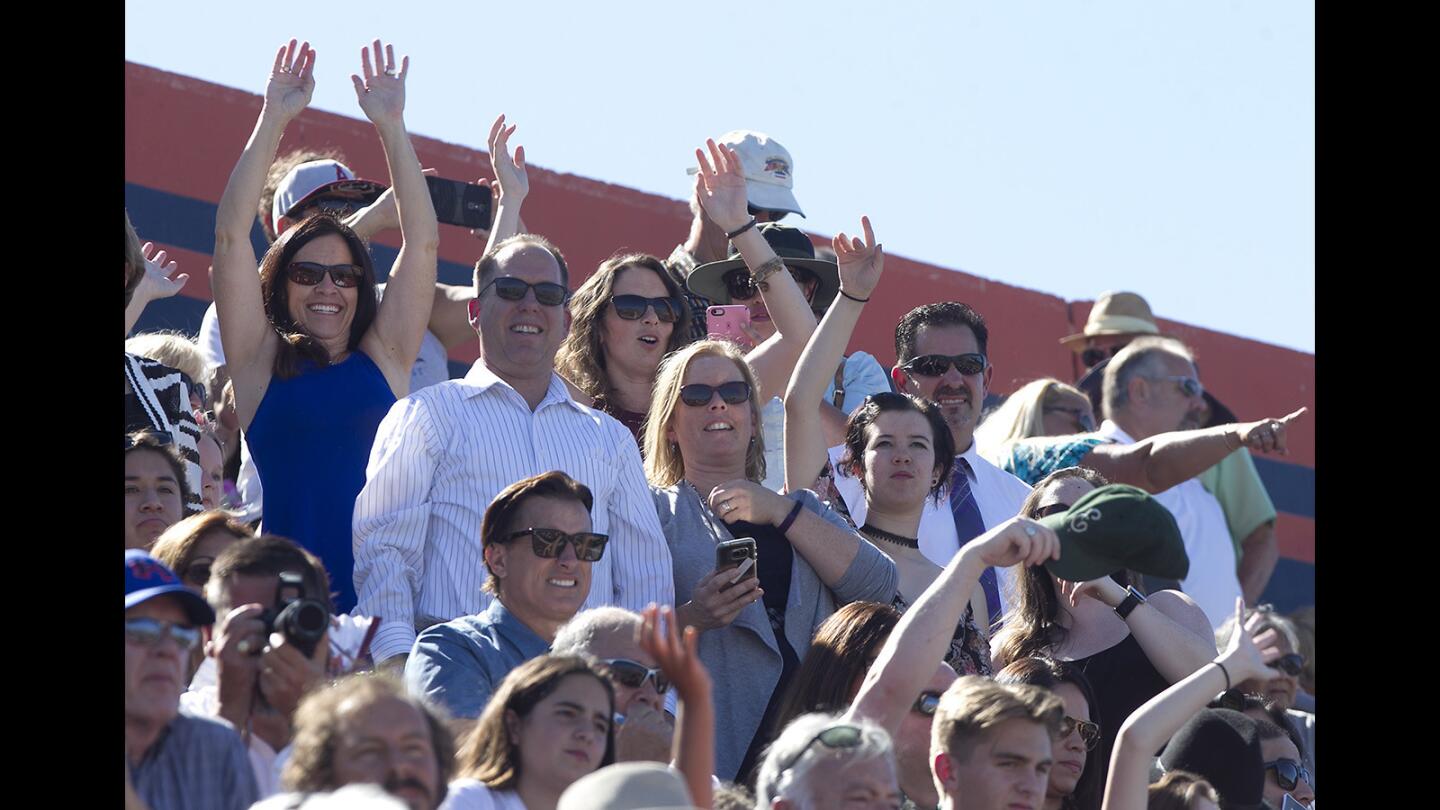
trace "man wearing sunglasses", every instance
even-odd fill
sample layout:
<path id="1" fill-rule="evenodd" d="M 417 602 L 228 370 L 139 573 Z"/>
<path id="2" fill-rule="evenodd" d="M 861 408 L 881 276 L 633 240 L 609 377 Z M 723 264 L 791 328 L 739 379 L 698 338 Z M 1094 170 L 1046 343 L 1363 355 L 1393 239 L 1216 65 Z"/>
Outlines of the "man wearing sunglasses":
<path id="1" fill-rule="evenodd" d="M 489 573 L 482 587 L 496 599 L 482 612 L 430 627 L 418 635 L 404 668 L 407 690 L 445 707 L 458 722 L 453 726 L 458 733 L 468 728 L 483 710 L 493 691 L 513 668 L 548 650 L 559 628 L 573 617 L 590 594 L 593 564 L 604 557 L 608 537 L 592 532 L 591 511 L 593 500 L 590 489 L 561 472 L 555 471 L 517 481 L 500 493 L 486 510 L 481 530 L 484 567 Z"/>
<path id="2" fill-rule="evenodd" d="M 821 713 L 811 713 L 797 717 L 779 733 L 767 751 L 756 781 L 756 807 L 790 810 L 807 810 L 811 808 L 849 808 L 879 810 L 897 807 L 901 802 L 893 745 L 889 734 L 868 720 L 843 718 Z"/>
<path id="3" fill-rule="evenodd" d="M 594 494 L 585 531 L 610 536 L 605 555 L 584 564 L 588 597 L 582 592 L 575 607 L 614 604 L 638 611 L 650 603 L 669 604 L 674 600 L 671 558 L 643 472 L 638 447 L 629 429 L 612 417 L 574 402 L 553 364 L 568 329 L 568 270 L 558 249 L 542 237 L 526 234 L 502 240 L 477 262 L 470 322 L 480 335 L 480 356 L 465 377 L 420 390 L 397 402 L 380 425 L 354 513 L 355 580 L 361 614 L 384 617 L 371 647 L 377 662 L 409 654 L 418 630 L 455 618 L 483 613 L 494 598 L 481 588 L 486 578 L 481 558 L 498 578 L 505 553 L 543 540 L 527 536 L 482 547 L 482 516 L 491 499 L 512 483 L 551 470 L 563 471 Z M 582 530 L 549 524 L 531 524 L 573 532 Z M 583 549 L 564 544 L 579 557 Z"/>
<path id="4" fill-rule="evenodd" d="M 1224 513 L 1239 563 L 1239 577 L 1247 605 L 1256 604 L 1269 581 L 1280 555 L 1274 530 L 1277 511 L 1257 471 L 1249 448 L 1242 447 L 1199 474 L 1200 483 L 1217 498 Z M 1062 338 L 1060 342 L 1078 355 L 1082 372 L 1075 385 L 1090 397 L 1095 414 L 1103 414 L 1103 380 L 1112 358 L 1135 339 L 1162 335 L 1147 300 L 1133 292 L 1105 292 L 1095 301 L 1082 332 Z M 1205 407 L 1196 409 L 1184 428 L 1214 427 L 1238 421 L 1234 413 L 1214 396 L 1210 390 L 1201 389 Z"/>
<path id="5" fill-rule="evenodd" d="M 151 810 L 210 807 L 245 810 L 260 797 L 245 747 L 237 733 L 225 723 L 184 713 L 179 708 L 186 659 L 200 641 L 200 626 L 214 622 L 215 613 L 198 593 L 186 587 L 167 567 L 142 550 L 125 551 L 125 728 L 126 760 L 134 790 Z"/>
<path id="6" fill-rule="evenodd" d="M 660 670 L 657 663 L 638 642 L 644 618 L 639 614 L 616 607 L 602 607 L 581 611 L 558 631 L 551 648 L 552 654 L 584 654 L 597 660 L 600 669 L 615 689 L 616 733 L 616 762 L 651 761 L 669 763 L 674 736 L 673 701 L 675 694 L 667 677 Z"/>

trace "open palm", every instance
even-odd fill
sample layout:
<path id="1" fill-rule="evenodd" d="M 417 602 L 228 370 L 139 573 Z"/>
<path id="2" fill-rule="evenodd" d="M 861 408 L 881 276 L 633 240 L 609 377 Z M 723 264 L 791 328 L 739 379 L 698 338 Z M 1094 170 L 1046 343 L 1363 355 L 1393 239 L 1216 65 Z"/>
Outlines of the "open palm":
<path id="1" fill-rule="evenodd" d="M 746 183 L 738 155 L 726 145 L 719 145 L 712 139 L 707 139 L 709 159 L 703 150 L 697 149 L 696 154 L 699 170 L 696 182 L 696 196 L 705 213 L 718 225 L 727 231 L 732 231 L 748 222 Z"/>
<path id="2" fill-rule="evenodd" d="M 528 175 L 526 171 L 524 146 L 517 146 L 512 156 L 508 148 L 508 139 L 516 131 L 516 125 L 506 126 L 505 114 L 500 114 L 492 125 L 487 142 L 490 152 L 490 158 L 499 188 L 500 196 L 508 201 L 521 200 L 528 195 L 529 187 Z"/>
<path id="3" fill-rule="evenodd" d="M 876 286 L 883 272 L 884 263 L 883 246 L 876 243 L 871 224 L 867 217 L 862 216 L 861 222 L 865 238 L 863 243 L 859 238 L 847 236 L 843 231 L 832 238 L 832 248 L 837 255 L 838 267 L 842 288 L 851 294 L 861 298 L 868 297 Z"/>
<path id="4" fill-rule="evenodd" d="M 362 48 L 362 77 L 352 74 L 351 78 L 362 110 L 374 124 L 402 119 L 405 100 L 405 81 L 408 71 L 408 56 L 403 57 L 397 69 L 393 45 L 385 45 L 382 53 L 382 42 L 377 38 L 370 47 Z M 371 47 L 374 54 L 374 68 L 371 61 Z"/>
<path id="5" fill-rule="evenodd" d="M 291 39 L 287 45 L 281 46 L 276 56 L 265 92 L 265 107 L 289 119 L 299 114 L 310 102 L 315 86 L 313 75 L 316 53 L 306 41 L 297 47 L 296 39 Z"/>

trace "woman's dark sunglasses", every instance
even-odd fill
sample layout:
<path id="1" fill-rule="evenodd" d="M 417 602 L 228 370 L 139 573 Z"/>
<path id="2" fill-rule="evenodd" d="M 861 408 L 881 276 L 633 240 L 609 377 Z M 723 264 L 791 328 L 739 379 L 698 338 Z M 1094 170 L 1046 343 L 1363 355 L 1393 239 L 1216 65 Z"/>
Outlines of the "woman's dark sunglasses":
<path id="1" fill-rule="evenodd" d="M 858 747 L 863 740 L 863 730 L 853 725 L 836 725 L 824 729 L 815 736 L 793 756 L 788 759 L 778 772 L 782 774 L 790 770 L 809 749 L 813 745 L 818 742 L 831 749 L 846 749 Z"/>
<path id="2" fill-rule="evenodd" d="M 553 282 L 542 282 L 531 284 L 520 279 L 506 276 L 495 278 L 481 289 L 478 297 L 483 295 L 486 289 L 494 285 L 498 298 L 509 301 L 519 301 L 525 298 L 527 291 L 534 288 L 535 298 L 538 303 L 545 306 L 558 306 L 564 304 L 568 298 L 568 292 L 564 286 Z"/>
<path id="3" fill-rule="evenodd" d="M 653 307 L 658 321 L 666 323 L 674 323 L 679 319 L 680 313 L 675 301 L 670 298 L 650 298 L 630 294 L 614 295 L 611 300 L 611 304 L 618 316 L 625 320 L 638 320 L 642 318 L 647 308 Z"/>
<path id="4" fill-rule="evenodd" d="M 601 659 L 612 678 L 621 685 L 633 689 L 640 689 L 647 679 L 652 679 L 657 693 L 663 695 L 669 690 L 671 684 L 668 678 L 660 669 L 650 668 L 632 660 L 626 659 Z"/>
<path id="5" fill-rule="evenodd" d="M 1092 415 L 1088 410 L 1078 407 L 1046 406 L 1041 409 L 1046 413 L 1053 412 L 1060 412 L 1070 415 L 1081 429 L 1088 432 L 1095 430 L 1095 423 Z"/>
<path id="6" fill-rule="evenodd" d="M 1301 777 L 1308 783 L 1312 782 L 1311 776 L 1308 770 L 1303 764 L 1290 759 L 1278 759 L 1264 764 L 1265 770 L 1274 770 L 1279 787 L 1285 791 L 1290 791 L 1296 788 Z"/>
<path id="7" fill-rule="evenodd" d="M 742 269 L 736 269 L 726 274 L 722 279 L 732 302 L 750 300 L 760 293 L 748 270 Z M 816 279 L 815 275 L 804 269 L 786 266 L 798 285 L 803 289 L 806 282 Z"/>
<path id="8" fill-rule="evenodd" d="M 1298 653 L 1290 653 L 1272 662 L 1271 666 L 1289 676 L 1296 677 L 1300 675 L 1303 670 L 1305 664 L 1305 660 L 1304 656 Z"/>
<path id="9" fill-rule="evenodd" d="M 928 691 L 922 692 L 912 706 L 912 711 L 927 717 L 933 717 L 937 710 L 941 695 L 939 692 Z"/>
<path id="10" fill-rule="evenodd" d="M 1064 739 L 1073 731 L 1078 728 L 1087 751 L 1094 750 L 1101 738 L 1101 730 L 1099 724 L 1094 722 L 1081 720 L 1068 716 L 1063 716 L 1056 739 Z"/>
<path id="11" fill-rule="evenodd" d="M 199 557 L 194 560 L 181 572 L 180 577 L 185 584 L 203 590 L 209 579 L 214 559 L 207 557 Z"/>
<path id="12" fill-rule="evenodd" d="M 963 375 L 974 375 L 983 372 L 988 365 L 985 355 L 977 353 L 967 353 L 954 356 L 934 354 L 918 356 L 901 367 L 911 373 L 927 377 L 942 377 L 952 365 Z"/>
<path id="13" fill-rule="evenodd" d="M 681 401 L 688 406 L 699 407 L 708 405 L 717 391 L 725 403 L 731 405 L 737 405 L 749 400 L 751 396 L 751 389 L 748 383 L 741 381 L 734 381 L 715 386 L 704 384 L 691 384 L 683 386 L 680 390 Z"/>
<path id="14" fill-rule="evenodd" d="M 317 286 L 328 272 L 336 287 L 349 288 L 357 287 L 363 275 L 363 268 L 354 264 L 323 265 L 313 262 L 296 261 L 289 265 L 287 274 L 290 281 L 303 286 Z"/>
<path id="15" fill-rule="evenodd" d="M 532 548 L 536 556 L 544 558 L 559 558 L 567 542 L 573 545 L 577 560 L 585 562 L 595 562 L 601 559 L 608 540 L 608 535 L 586 532 L 570 534 L 556 529 L 544 528 L 529 528 L 509 533 L 502 539 L 505 543 L 527 535 L 532 538 Z"/>

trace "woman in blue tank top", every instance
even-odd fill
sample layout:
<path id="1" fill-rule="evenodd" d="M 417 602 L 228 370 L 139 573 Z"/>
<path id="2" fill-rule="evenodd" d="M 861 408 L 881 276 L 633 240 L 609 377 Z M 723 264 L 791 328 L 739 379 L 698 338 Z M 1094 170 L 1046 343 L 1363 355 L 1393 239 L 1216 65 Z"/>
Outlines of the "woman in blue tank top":
<path id="1" fill-rule="evenodd" d="M 351 524 L 354 500 L 365 480 L 365 468 L 378 424 L 398 398 L 407 395 L 410 375 L 430 315 L 436 276 L 438 228 L 429 192 L 403 121 L 408 56 L 397 65 L 392 48 L 373 42 L 374 70 L 368 49 L 362 49 L 362 76 L 351 75 L 360 105 L 376 128 L 384 148 L 403 240 L 383 302 L 376 305 L 376 277 L 369 251 L 359 237 L 332 215 L 297 202 L 289 217 L 305 219 L 281 233 L 260 264 L 258 276 L 249 235 L 266 174 L 287 124 L 308 106 L 314 87 L 315 50 L 291 40 L 276 56 L 257 125 L 228 182 L 217 213 L 213 287 L 238 413 L 265 490 L 264 532 L 291 537 L 322 559 L 337 590 L 336 611 L 345 613 L 355 605 Z"/>

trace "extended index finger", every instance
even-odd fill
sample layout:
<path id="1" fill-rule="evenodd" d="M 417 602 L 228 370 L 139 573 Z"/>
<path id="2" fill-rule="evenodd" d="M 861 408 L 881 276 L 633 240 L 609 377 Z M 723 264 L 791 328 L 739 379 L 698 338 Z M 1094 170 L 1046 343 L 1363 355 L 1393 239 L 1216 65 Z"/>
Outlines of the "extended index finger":
<path id="1" fill-rule="evenodd" d="M 871 223 L 867 216 L 862 216 L 861 221 L 865 237 L 865 243 L 867 248 L 873 248 L 875 245 L 875 239 Z"/>
<path id="2" fill-rule="evenodd" d="M 1303 406 L 1279 420 L 1281 422 L 1287 424 L 1307 412 L 1309 407 Z"/>

